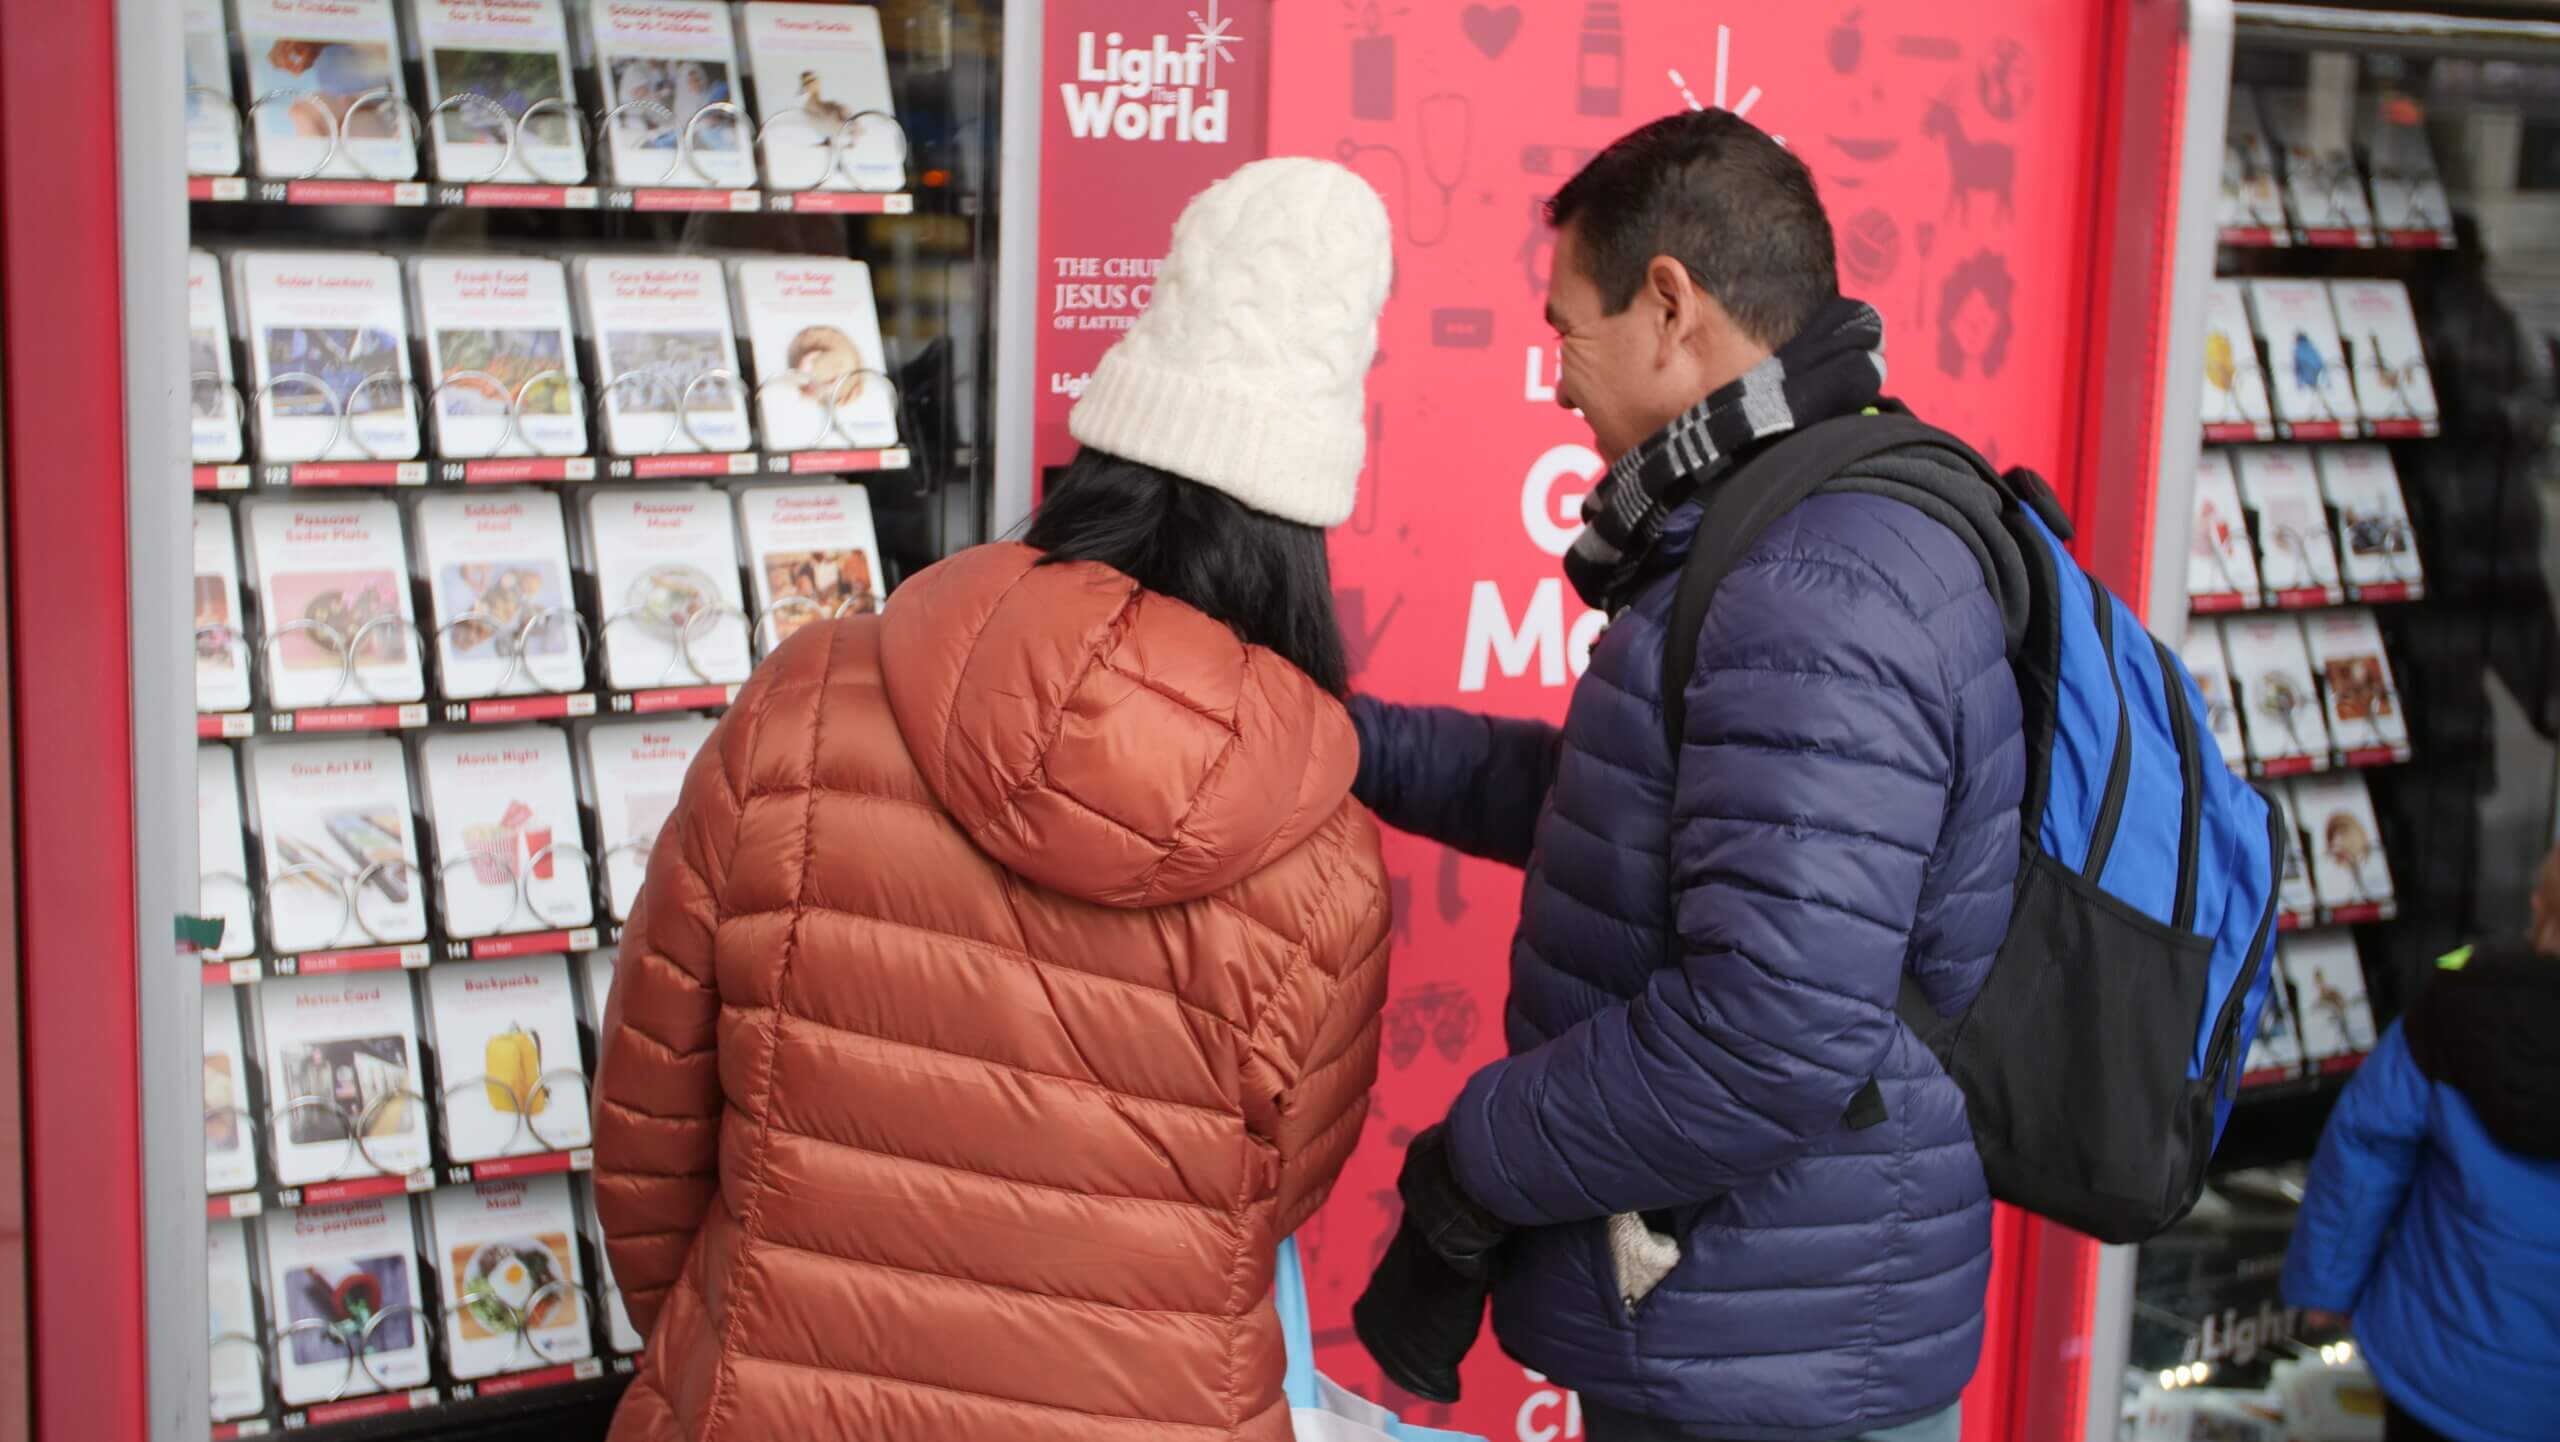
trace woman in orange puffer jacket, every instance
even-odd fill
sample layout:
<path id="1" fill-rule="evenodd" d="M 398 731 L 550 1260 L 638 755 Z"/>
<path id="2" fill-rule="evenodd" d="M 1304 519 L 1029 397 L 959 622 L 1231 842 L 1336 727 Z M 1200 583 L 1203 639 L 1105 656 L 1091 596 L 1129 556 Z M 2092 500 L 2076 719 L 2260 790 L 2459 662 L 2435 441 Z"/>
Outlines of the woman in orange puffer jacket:
<path id="1" fill-rule="evenodd" d="M 1388 280 L 1388 224 L 1374 193 L 1339 166 L 1284 159 L 1246 166 L 1187 208 L 1148 312 L 1104 360 L 1070 422 L 1087 449 L 1053 486 L 1023 545 L 981 546 L 919 574 L 877 616 L 804 627 L 758 671 L 694 764 L 626 933 L 597 1078 L 595 1190 L 613 1269 L 648 1354 L 614 1424 L 613 1442 L 1286 1440 L 1282 1342 L 1271 1303 L 1275 1246 L 1318 1208 L 1358 1136 L 1375 1068 L 1390 916 L 1376 829 L 1348 795 L 1357 759 L 1321 529 L 1348 518 L 1362 455 L 1361 389 Z"/>

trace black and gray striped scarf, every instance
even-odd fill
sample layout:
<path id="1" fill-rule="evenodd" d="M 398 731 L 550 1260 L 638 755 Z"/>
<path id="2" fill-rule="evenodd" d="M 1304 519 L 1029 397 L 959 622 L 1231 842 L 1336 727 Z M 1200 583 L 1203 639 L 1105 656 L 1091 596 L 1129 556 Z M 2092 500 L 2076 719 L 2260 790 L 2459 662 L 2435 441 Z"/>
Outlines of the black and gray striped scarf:
<path id="1" fill-rule="evenodd" d="M 1886 373 L 1881 316 L 1869 305 L 1843 297 L 1834 300 L 1800 334 L 1743 376 L 1707 396 L 1647 443 L 1619 458 L 1583 505 L 1584 528 L 1563 560 L 1567 577 L 1584 601 L 1615 616 L 1630 604 L 1646 558 L 1669 515 L 1728 469 L 1739 451 L 1803 425 L 1866 408 L 1880 396 Z"/>

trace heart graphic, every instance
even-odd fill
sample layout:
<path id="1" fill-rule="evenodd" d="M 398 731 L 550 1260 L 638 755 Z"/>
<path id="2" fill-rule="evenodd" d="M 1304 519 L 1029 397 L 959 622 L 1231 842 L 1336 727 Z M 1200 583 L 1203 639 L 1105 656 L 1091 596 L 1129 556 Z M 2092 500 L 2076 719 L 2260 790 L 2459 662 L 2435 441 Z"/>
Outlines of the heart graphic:
<path id="1" fill-rule="evenodd" d="M 1516 36 L 1522 20 L 1522 12 L 1518 6 L 1507 6 L 1497 9 L 1479 4 L 1466 6 L 1461 15 L 1462 27 L 1471 41 L 1489 58 L 1498 58 L 1508 47 Z"/>

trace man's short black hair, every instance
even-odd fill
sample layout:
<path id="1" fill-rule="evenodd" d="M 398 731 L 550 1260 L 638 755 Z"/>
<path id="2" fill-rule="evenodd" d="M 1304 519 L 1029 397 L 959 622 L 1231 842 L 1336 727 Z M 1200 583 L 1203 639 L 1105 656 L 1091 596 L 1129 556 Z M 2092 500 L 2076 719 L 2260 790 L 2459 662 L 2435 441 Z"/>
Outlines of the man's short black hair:
<path id="1" fill-rule="evenodd" d="M 1774 350 L 1801 332 L 1838 293 L 1833 233 L 1807 166 L 1762 131 L 1726 110 L 1704 110 L 1671 114 L 1619 138 L 1575 175 L 1546 205 L 1550 224 L 1574 227 L 1583 269 L 1601 292 L 1611 314 L 1623 311 L 1641 289 L 1648 264 L 1659 254 L 1676 258 L 1752 339 Z"/>

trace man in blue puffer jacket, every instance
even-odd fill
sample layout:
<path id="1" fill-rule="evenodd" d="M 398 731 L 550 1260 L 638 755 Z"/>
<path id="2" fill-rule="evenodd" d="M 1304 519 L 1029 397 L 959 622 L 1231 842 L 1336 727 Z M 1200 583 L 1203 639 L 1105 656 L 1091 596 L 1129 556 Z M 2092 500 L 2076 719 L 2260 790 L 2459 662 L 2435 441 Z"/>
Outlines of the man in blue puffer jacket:
<path id="1" fill-rule="evenodd" d="M 1951 1440 L 1981 1340 L 1992 1209 L 1959 1090 L 1895 1013 L 1906 976 L 1943 1013 L 1970 1003 L 2004 939 L 2017 871 L 2025 758 L 2007 615 L 1974 544 L 1913 508 L 1874 492 L 1818 495 L 1772 526 L 1720 587 L 1701 634 L 1678 756 L 1663 737 L 1660 692 L 1665 626 L 1703 495 L 1773 435 L 1877 404 L 1883 377 L 1881 321 L 1838 293 L 1830 227 L 1805 167 L 1743 120 L 1712 110 L 1659 121 L 1615 143 L 1559 193 L 1549 316 L 1563 351 L 1559 402 L 1582 412 L 1610 465 L 1565 568 L 1580 594 L 1611 616 L 1562 727 L 1359 700 L 1360 796 L 1390 824 L 1526 870 L 1506 1024 L 1512 1056 L 1482 1071 L 1405 1159 L 1405 1223 L 1354 1317 L 1391 1379 L 1424 1396 L 1452 1397 L 1490 1285 L 1497 1336 L 1514 1358 L 1581 1392 L 1591 1442 L 1829 1442 L 1863 1435 Z M 1877 479 L 1963 465 L 1934 449 L 1871 461 Z"/>
<path id="2" fill-rule="evenodd" d="M 2448 957 L 2405 1015 L 2388 1029 L 2336 1106 L 2313 1163 L 2286 1262 L 2284 1294 L 2296 1306 L 2352 1317 L 2359 1343 L 2387 1399 L 2386 1442 L 2527 1442 L 2560 1434 L 2552 1412 L 2560 1393 L 2560 1047 L 2560 961 L 2519 940 L 2467 948 Z M 2556 853 L 2535 899 L 2543 947 L 2558 951 L 2560 859 Z"/>

